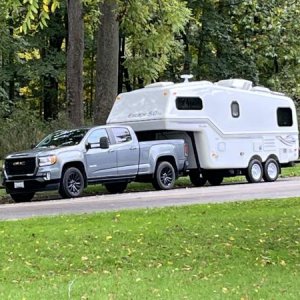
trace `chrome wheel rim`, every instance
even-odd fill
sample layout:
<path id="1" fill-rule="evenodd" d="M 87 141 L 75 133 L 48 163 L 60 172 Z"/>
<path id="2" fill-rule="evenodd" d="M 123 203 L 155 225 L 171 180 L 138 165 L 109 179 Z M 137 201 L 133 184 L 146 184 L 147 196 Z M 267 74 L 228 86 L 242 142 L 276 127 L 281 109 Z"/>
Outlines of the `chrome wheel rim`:
<path id="1" fill-rule="evenodd" d="M 272 162 L 268 164 L 267 169 L 268 176 L 272 179 L 275 179 L 276 178 L 278 174 L 278 170 L 277 165 L 273 162 Z"/>
<path id="2" fill-rule="evenodd" d="M 262 174 L 262 170 L 259 164 L 255 163 L 255 165 L 254 163 L 251 169 L 251 174 L 253 178 L 255 181 L 259 181 L 261 178 Z"/>

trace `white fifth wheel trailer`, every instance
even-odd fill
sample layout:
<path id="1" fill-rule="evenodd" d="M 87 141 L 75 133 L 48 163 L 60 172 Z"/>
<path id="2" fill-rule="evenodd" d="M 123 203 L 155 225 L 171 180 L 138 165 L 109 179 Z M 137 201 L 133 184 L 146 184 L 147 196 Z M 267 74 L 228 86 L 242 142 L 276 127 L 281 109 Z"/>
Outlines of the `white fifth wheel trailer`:
<path id="1" fill-rule="evenodd" d="M 183 138 L 189 143 L 189 163 L 188 172 L 192 183 L 197 186 L 203 185 L 207 181 L 214 186 L 221 183 L 224 177 L 240 175 L 245 175 L 248 182 L 271 181 L 275 181 L 280 173 L 282 167 L 287 166 L 298 159 L 299 149 L 297 117 L 294 102 L 284 94 L 272 91 L 266 87 L 254 86 L 251 81 L 240 79 L 223 80 L 213 83 L 209 81 L 199 81 L 189 82 L 186 75 L 183 83 L 161 82 L 150 84 L 140 89 L 120 94 L 116 100 L 107 121 L 108 124 L 120 123 L 130 125 L 136 132 L 140 140 L 175 138 Z"/>

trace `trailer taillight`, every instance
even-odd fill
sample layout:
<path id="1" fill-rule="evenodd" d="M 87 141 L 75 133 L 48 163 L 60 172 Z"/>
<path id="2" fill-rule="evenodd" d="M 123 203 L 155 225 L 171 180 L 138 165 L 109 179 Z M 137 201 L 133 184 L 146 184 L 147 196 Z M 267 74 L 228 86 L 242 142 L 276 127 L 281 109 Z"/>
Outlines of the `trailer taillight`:
<path id="1" fill-rule="evenodd" d="M 185 143 L 184 146 L 184 153 L 185 157 L 188 157 L 189 149 L 189 147 L 187 143 Z"/>

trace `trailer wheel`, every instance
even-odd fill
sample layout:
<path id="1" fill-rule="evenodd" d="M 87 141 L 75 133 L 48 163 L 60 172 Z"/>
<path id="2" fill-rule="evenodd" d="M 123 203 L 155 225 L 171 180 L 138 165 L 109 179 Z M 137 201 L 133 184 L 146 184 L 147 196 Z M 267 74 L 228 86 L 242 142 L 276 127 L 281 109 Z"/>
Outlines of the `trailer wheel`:
<path id="1" fill-rule="evenodd" d="M 59 191 L 60 195 L 64 198 L 70 198 L 79 197 L 81 194 L 84 188 L 84 179 L 82 174 L 80 170 L 74 167 L 69 167 L 71 168 L 66 169 L 64 173 L 61 181 L 61 185 Z"/>
<path id="2" fill-rule="evenodd" d="M 270 158 L 265 162 L 264 167 L 264 172 L 263 177 L 264 181 L 269 182 L 277 181 L 275 180 L 278 178 L 280 170 L 278 162 L 274 159 L 272 158 Z"/>
<path id="3" fill-rule="evenodd" d="M 175 184 L 176 177 L 176 173 L 174 168 L 172 164 L 166 161 L 163 161 L 158 163 L 154 176 L 152 183 L 153 187 L 157 190 L 168 190 L 173 188 Z"/>
<path id="4" fill-rule="evenodd" d="M 30 192 L 28 193 L 22 193 L 14 194 L 10 194 L 11 198 L 17 203 L 23 202 L 27 202 L 31 201 L 31 200 L 34 196 L 35 193 L 34 192 Z"/>
<path id="5" fill-rule="evenodd" d="M 249 183 L 256 183 L 260 182 L 263 176 L 263 170 L 262 163 L 257 159 L 252 159 L 250 162 L 248 167 L 246 171 L 246 178 Z"/>
<path id="6" fill-rule="evenodd" d="M 204 174 L 199 174 L 201 173 L 197 170 L 198 171 L 191 171 L 189 175 L 191 183 L 195 186 L 198 187 L 204 186 L 207 181 L 207 178 L 202 175 Z"/>
<path id="7" fill-rule="evenodd" d="M 105 187 L 109 193 L 115 194 L 116 193 L 123 193 L 124 191 L 127 187 L 127 182 L 120 182 L 118 183 L 113 183 L 105 184 Z"/>
<path id="8" fill-rule="evenodd" d="M 211 185 L 216 186 L 221 184 L 223 180 L 224 177 L 221 175 L 217 174 L 213 174 L 208 177 L 208 181 Z"/>

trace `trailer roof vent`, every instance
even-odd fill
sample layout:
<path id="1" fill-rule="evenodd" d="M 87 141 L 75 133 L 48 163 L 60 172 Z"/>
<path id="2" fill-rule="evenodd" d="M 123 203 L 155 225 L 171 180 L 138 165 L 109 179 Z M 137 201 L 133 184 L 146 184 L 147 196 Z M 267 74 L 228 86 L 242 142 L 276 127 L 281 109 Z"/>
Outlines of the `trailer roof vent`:
<path id="1" fill-rule="evenodd" d="M 254 87 L 250 90 L 257 92 L 271 93 L 271 90 L 268 88 L 261 86 L 256 86 Z"/>
<path id="2" fill-rule="evenodd" d="M 172 85 L 174 85 L 174 82 L 158 82 L 150 84 L 149 84 L 144 87 L 147 88 L 153 88 L 162 87 L 166 87 Z"/>
<path id="3" fill-rule="evenodd" d="M 252 83 L 251 81 L 242 79 L 228 79 L 226 80 L 221 80 L 215 83 L 216 85 L 233 88 L 241 89 L 245 90 L 249 90 L 251 89 L 253 84 Z"/>
<path id="4" fill-rule="evenodd" d="M 182 79 L 184 79 L 184 83 L 188 83 L 189 81 L 189 79 L 193 78 L 193 75 L 191 74 L 184 74 L 179 77 Z"/>

